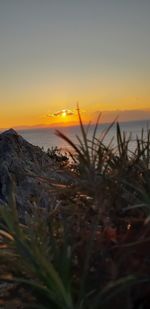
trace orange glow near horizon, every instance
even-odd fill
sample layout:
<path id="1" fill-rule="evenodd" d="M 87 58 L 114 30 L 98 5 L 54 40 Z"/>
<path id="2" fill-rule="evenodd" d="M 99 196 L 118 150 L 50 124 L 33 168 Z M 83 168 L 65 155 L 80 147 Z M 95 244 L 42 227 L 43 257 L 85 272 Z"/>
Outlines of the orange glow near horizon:
<path id="1" fill-rule="evenodd" d="M 75 90 L 73 91 L 70 84 L 64 86 L 64 93 L 59 87 L 60 83 L 59 81 L 58 88 L 54 87 L 53 92 L 49 91 L 48 86 L 31 87 L 30 92 L 25 92 L 24 86 L 19 92 L 16 88 L 12 94 L 1 92 L 1 103 L 0 120 L 0 127 L 5 128 L 21 126 L 38 126 L 42 125 L 51 126 L 61 126 L 74 125 L 78 124 L 78 118 L 76 110 L 76 102 L 79 102 L 80 109 L 83 120 L 86 123 L 95 119 L 98 112 L 107 113 L 107 122 L 112 121 L 115 113 L 117 114 L 125 110 L 129 111 L 135 111 L 134 119 L 141 119 L 140 114 L 136 112 L 136 110 L 142 110 L 141 111 L 150 109 L 149 88 L 144 94 L 144 88 L 143 84 L 137 85 L 137 89 L 133 88 L 132 93 L 128 87 L 117 89 L 117 84 L 110 85 L 110 80 L 108 85 L 102 83 L 102 89 L 99 89 L 98 84 L 94 85 L 87 80 L 87 84 L 89 85 L 89 89 L 85 88 L 83 84 L 83 89 L 77 89 L 76 92 L 80 96 L 75 98 Z M 63 117 L 56 114 L 61 111 L 62 111 Z M 69 94 L 67 95 L 68 90 L 71 89 Z M 77 84 L 81 84 L 79 80 Z M 129 120 L 126 116 L 125 120 Z M 149 119 L 149 114 L 146 115 Z"/>
<path id="2" fill-rule="evenodd" d="M 0 129 L 13 127 L 14 128 L 20 127 L 21 128 L 50 126 L 70 126 L 79 124 L 76 106 L 76 102 L 78 101 L 83 122 L 88 123 L 95 120 L 99 112 L 102 112 L 101 122 L 110 122 L 114 120 L 115 116 L 121 114 L 121 121 L 145 119 L 150 119 L 150 105 L 148 91 L 145 94 L 139 87 L 139 96 L 136 97 L 132 94 L 137 92 L 135 88 L 129 96 L 129 89 L 122 89 L 123 93 L 127 92 L 126 96 L 120 93 L 117 98 L 115 94 L 115 90 L 117 94 L 117 85 L 114 85 L 114 88 L 112 92 L 112 86 L 108 85 L 109 93 L 106 90 L 106 84 L 104 88 L 98 91 L 98 85 L 94 87 L 91 83 L 91 93 L 89 88 L 85 91 L 85 96 L 83 93 L 84 89 L 80 91 L 80 95 L 78 99 L 76 99 L 74 93 L 70 92 L 70 93 L 66 100 L 67 84 L 65 90 L 65 94 L 57 89 L 52 89 L 57 93 L 52 95 L 47 87 L 36 88 L 30 89 L 33 91 L 24 94 L 24 88 L 20 93 L 15 92 L 13 96 L 2 92 L 1 95 L 1 101 L 4 102 L 1 106 L 0 119 Z"/>
<path id="3" fill-rule="evenodd" d="M 42 127 L 46 126 L 51 127 L 57 126 L 61 127 L 78 125 L 79 121 L 77 112 L 76 108 L 72 109 L 60 109 L 59 111 L 55 110 L 50 114 L 44 115 L 44 107 L 42 110 L 42 103 L 38 110 L 37 108 L 33 114 L 34 106 L 27 110 L 24 110 L 24 114 L 18 109 L 13 108 L 11 112 L 5 116 L 7 117 L 2 117 L 0 127 L 2 129 L 13 127 L 14 128 Z M 84 105 L 84 109 L 80 104 L 80 111 L 82 119 L 85 124 L 89 123 L 90 121 L 94 122 L 96 119 L 99 112 L 102 112 L 101 122 L 110 122 L 114 119 L 116 115 L 120 116 L 120 121 L 127 121 L 145 119 L 150 119 L 150 110 L 147 105 L 146 108 L 138 108 L 140 107 L 135 108 L 135 105 L 130 105 L 128 109 L 124 109 L 123 106 L 117 109 L 105 109 L 105 110 L 101 108 L 102 104 Z M 65 105 L 60 106 L 64 107 Z"/>

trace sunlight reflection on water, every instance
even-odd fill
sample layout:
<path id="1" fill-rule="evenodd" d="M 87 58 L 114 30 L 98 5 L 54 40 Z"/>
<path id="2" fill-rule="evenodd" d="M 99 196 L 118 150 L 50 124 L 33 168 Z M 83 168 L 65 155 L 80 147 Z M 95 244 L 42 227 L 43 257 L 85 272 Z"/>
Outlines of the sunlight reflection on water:
<path id="1" fill-rule="evenodd" d="M 55 135 L 55 129 L 49 128 L 43 128 L 41 129 L 23 130 L 19 130 L 18 133 L 22 135 L 25 139 L 34 145 L 36 145 L 40 147 L 44 147 L 44 151 L 45 150 L 49 149 L 47 148 L 56 147 L 70 150 L 71 147 L 63 140 Z M 134 149 L 135 142 L 136 136 L 140 137 L 142 128 L 145 130 L 145 134 L 146 134 L 146 130 L 148 126 L 148 121 L 136 121 L 134 122 L 128 122 L 120 123 L 121 129 L 123 132 L 124 130 L 129 137 L 130 132 L 131 134 L 132 132 L 132 141 L 130 144 L 131 149 Z M 70 138 L 73 142 L 77 144 L 78 143 L 76 137 L 76 135 L 81 136 L 80 126 L 74 126 L 76 127 L 58 128 L 58 129 Z M 109 132 L 105 138 L 105 143 L 107 146 L 114 135 L 113 145 L 117 144 L 116 143 L 116 125 L 114 125 Z M 99 125 L 97 132 L 97 137 L 99 137 L 103 131 L 104 129 L 108 128 L 109 124 L 101 124 L 103 125 Z M 89 139 L 92 137 L 94 126 L 91 126 L 91 127 L 88 133 Z"/>

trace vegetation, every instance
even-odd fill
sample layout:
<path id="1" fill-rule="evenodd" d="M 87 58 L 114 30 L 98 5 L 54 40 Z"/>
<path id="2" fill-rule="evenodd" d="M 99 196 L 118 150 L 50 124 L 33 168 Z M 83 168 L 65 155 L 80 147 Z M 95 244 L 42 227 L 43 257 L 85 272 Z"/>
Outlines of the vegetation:
<path id="1" fill-rule="evenodd" d="M 1 208 L 1 228 L 0 233 L 1 237 L 0 262 L 2 266 L 0 270 L 1 282 L 14 283 L 22 287 L 27 295 L 24 302 L 23 308 L 84 309 L 123 308 L 127 309 L 134 308 L 148 308 L 149 301 L 147 297 L 150 287 L 149 281 L 150 275 L 150 168 L 150 131 L 145 132 L 142 130 L 141 137 L 137 137 L 134 143 L 134 151 L 130 148 L 131 138 L 121 131 L 119 124 L 114 122 L 98 138 L 97 131 L 100 115 L 97 120 L 91 140 L 83 125 L 79 110 L 78 111 L 82 139 L 77 137 L 78 145 L 74 144 L 69 138 L 59 131 L 55 131 L 58 137 L 65 139 L 73 149 L 70 160 L 59 166 L 66 175 L 66 182 L 52 183 L 49 179 L 45 179 L 49 184 L 53 201 L 48 209 L 41 209 L 35 204 L 26 212 L 24 225 L 20 223 L 15 204 L 15 185 L 13 181 L 10 196 L 9 207 Z M 117 146 L 113 140 L 106 146 L 105 139 L 114 124 L 116 127 Z M 49 155 L 55 155 L 54 151 Z"/>

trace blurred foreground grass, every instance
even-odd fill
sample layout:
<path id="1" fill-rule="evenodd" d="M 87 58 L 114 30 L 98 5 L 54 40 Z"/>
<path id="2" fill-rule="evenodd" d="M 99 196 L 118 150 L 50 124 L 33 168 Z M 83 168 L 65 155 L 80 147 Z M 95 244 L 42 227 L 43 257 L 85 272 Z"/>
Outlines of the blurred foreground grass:
<path id="1" fill-rule="evenodd" d="M 32 209 L 27 209 L 23 222 L 19 218 L 15 201 L 15 184 L 13 180 L 9 206 L 0 208 L 0 261 L 1 265 L 0 272 L 0 279 L 3 283 L 23 288 L 24 299 L 22 300 L 20 295 L 20 307 L 15 308 L 89 309 L 118 308 L 148 308 L 149 301 L 148 296 L 150 287 L 149 283 L 150 273 L 150 133 L 148 129 L 145 135 L 142 129 L 141 136 L 136 138 L 134 153 L 130 148 L 131 138 L 121 131 L 118 123 L 113 122 L 101 135 L 97 137 L 97 128 L 100 120 L 99 116 L 91 139 L 89 139 L 78 110 L 82 138 L 77 137 L 78 145 L 74 144 L 70 139 L 57 130 L 56 135 L 68 142 L 73 149 L 73 154 L 69 154 L 72 159 L 58 166 L 66 176 L 66 181 L 54 183 L 49 179 L 42 179 L 48 183 L 52 198 L 52 202 L 48 209 L 40 209 L 34 202 Z M 114 124 L 116 127 L 117 145 L 113 145 L 113 139 L 107 146 L 104 140 Z"/>

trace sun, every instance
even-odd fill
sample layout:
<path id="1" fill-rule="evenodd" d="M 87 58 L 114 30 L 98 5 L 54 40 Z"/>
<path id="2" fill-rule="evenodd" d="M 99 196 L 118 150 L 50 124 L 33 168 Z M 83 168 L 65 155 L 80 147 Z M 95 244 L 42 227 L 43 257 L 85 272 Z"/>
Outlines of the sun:
<path id="1" fill-rule="evenodd" d="M 78 119 L 76 119 L 77 114 L 74 110 L 70 109 L 64 109 L 66 108 L 59 110 L 53 113 L 47 115 L 51 120 L 51 124 L 58 124 L 62 125 L 62 126 L 71 124 L 78 121 Z"/>
<path id="2" fill-rule="evenodd" d="M 65 111 L 63 111 L 61 116 L 64 117 L 68 116 L 67 115 L 67 112 Z"/>

